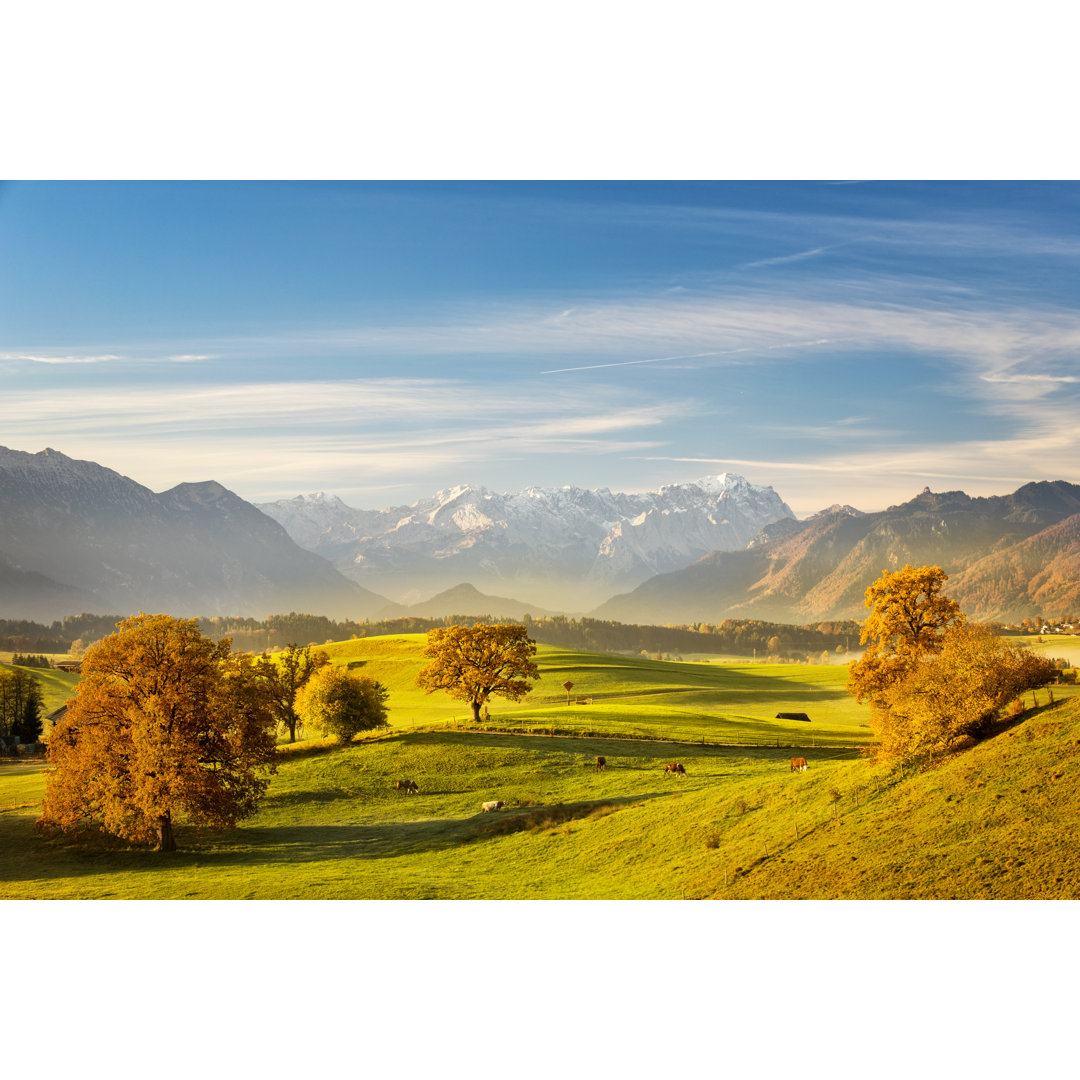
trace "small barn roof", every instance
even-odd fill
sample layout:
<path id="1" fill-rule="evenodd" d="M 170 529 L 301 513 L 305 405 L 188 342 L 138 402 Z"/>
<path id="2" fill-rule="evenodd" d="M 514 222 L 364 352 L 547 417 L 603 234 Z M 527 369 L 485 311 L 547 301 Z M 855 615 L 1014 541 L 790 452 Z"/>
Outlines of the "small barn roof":
<path id="1" fill-rule="evenodd" d="M 805 722 L 811 722 L 809 716 L 804 712 L 783 712 L 776 714 L 776 718 Z"/>

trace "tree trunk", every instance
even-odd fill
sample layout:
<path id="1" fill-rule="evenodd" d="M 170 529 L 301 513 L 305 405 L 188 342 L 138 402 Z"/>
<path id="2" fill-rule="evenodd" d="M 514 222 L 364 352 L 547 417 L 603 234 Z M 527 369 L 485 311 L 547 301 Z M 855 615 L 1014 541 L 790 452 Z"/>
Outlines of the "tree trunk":
<path id="1" fill-rule="evenodd" d="M 472 720 L 475 722 L 479 722 L 480 718 L 480 714 L 481 702 L 475 700 L 470 703 L 470 707 L 472 712 Z"/>
<path id="2" fill-rule="evenodd" d="M 157 850 L 162 851 L 175 851 L 177 850 L 173 831 L 170 812 L 166 813 L 158 817 L 158 839 Z"/>

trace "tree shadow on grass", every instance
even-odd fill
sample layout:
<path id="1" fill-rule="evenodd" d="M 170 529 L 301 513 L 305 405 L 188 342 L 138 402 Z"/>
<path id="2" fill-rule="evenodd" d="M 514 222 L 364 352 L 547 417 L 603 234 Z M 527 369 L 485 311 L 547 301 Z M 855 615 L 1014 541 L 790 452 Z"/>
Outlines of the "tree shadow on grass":
<path id="1" fill-rule="evenodd" d="M 272 827 L 242 827 L 235 831 L 210 832 L 178 825 L 176 832 L 180 850 L 166 854 L 146 849 L 123 849 L 105 842 L 44 841 L 39 837 L 23 837 L 21 857 L 12 861 L 0 860 L 0 880 L 6 882 L 77 878 L 111 872 L 136 873 L 183 873 L 200 868 L 260 867 L 341 860 L 378 859 L 441 851 L 527 830 L 541 830 L 573 820 L 602 816 L 643 801 L 670 796 L 672 792 L 658 791 L 621 797 L 539 806 L 510 807 L 493 813 L 479 813 L 466 818 L 434 818 L 415 821 Z"/>
<path id="2" fill-rule="evenodd" d="M 274 828 L 246 828 L 234 838 L 243 841 L 243 849 L 200 851 L 198 861 L 204 867 L 218 866 L 310 862 L 344 859 L 377 859 L 442 851 L 522 831 L 540 830 L 570 821 L 604 815 L 646 800 L 668 796 L 671 792 L 654 792 L 623 797 L 539 806 L 510 807 L 490 814 L 477 814 L 467 818 L 437 818 L 404 822 L 386 822 L 350 825 L 306 826 Z"/>

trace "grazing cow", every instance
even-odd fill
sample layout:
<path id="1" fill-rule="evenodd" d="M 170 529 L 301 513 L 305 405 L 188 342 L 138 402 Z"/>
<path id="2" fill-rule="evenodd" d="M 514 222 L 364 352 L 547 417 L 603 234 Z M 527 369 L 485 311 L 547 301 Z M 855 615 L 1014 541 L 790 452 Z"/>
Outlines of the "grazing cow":
<path id="1" fill-rule="evenodd" d="M 490 801 L 482 803 L 482 812 L 496 811 L 506 805 L 503 801 L 499 800 L 497 801 Z"/>
<path id="2" fill-rule="evenodd" d="M 807 760 L 801 757 L 795 757 L 790 759 L 790 771 L 803 771 L 808 767 Z"/>
<path id="3" fill-rule="evenodd" d="M 603 756 L 598 756 L 596 759 L 596 767 L 599 771 L 605 769 L 606 765 L 606 758 Z"/>
<path id="4" fill-rule="evenodd" d="M 413 780 L 405 779 L 397 781 L 395 786 L 397 791 L 404 791 L 407 793 L 418 793 L 419 789 L 417 783 Z"/>
<path id="5" fill-rule="evenodd" d="M 665 764 L 664 769 L 665 774 L 669 773 L 677 775 L 686 775 L 686 771 L 683 765 L 676 762 Z"/>

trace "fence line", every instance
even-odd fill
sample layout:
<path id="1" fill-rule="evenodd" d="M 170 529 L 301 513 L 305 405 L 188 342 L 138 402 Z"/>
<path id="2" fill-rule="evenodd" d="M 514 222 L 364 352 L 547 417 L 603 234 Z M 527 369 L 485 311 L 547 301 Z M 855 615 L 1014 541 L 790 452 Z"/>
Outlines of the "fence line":
<path id="1" fill-rule="evenodd" d="M 867 743 L 850 744 L 814 741 L 810 744 L 794 742 L 782 742 L 778 736 L 764 741 L 744 741 L 736 735 L 734 742 L 683 733 L 667 736 L 652 734 L 640 734 L 616 733 L 594 730 L 573 730 L 538 726 L 534 728 L 503 726 L 460 726 L 454 721 L 447 721 L 441 725 L 435 724 L 407 730 L 451 730 L 470 735 L 485 734 L 502 734 L 520 736 L 638 742 L 658 742 L 676 745 L 693 745 L 723 748 L 737 747 L 787 749 L 860 750 L 873 744 Z"/>

